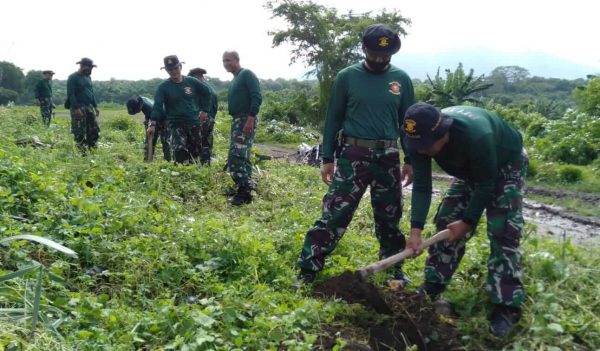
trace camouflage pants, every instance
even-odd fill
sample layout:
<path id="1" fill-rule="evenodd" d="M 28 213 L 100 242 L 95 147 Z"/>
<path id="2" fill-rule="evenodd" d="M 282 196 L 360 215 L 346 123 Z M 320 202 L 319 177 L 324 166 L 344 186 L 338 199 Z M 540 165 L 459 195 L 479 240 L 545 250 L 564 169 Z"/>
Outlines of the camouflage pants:
<path id="1" fill-rule="evenodd" d="M 214 119 L 209 118 L 207 121 L 202 123 L 201 128 L 201 164 L 206 164 L 210 165 L 212 155 L 213 139 Z"/>
<path id="2" fill-rule="evenodd" d="M 188 164 L 198 163 L 201 149 L 201 142 L 200 125 L 174 125 L 170 127 L 171 137 L 171 147 L 173 151 L 175 163 Z"/>
<path id="3" fill-rule="evenodd" d="M 254 140 L 256 129 L 249 135 L 245 135 L 243 132 L 243 128 L 247 120 L 247 116 L 244 115 L 239 117 L 234 117 L 231 128 L 230 145 L 228 155 L 228 170 L 233 180 L 239 188 L 254 188 L 254 184 L 251 178 L 252 176 L 252 165 L 250 160 L 251 150 Z"/>
<path id="4" fill-rule="evenodd" d="M 53 108 L 54 108 L 53 102 L 51 97 L 42 97 L 39 99 L 40 103 L 40 110 L 42 118 L 43 124 L 47 126 L 49 126 L 51 122 Z"/>
<path id="5" fill-rule="evenodd" d="M 380 245 L 379 256 L 383 259 L 399 252 L 405 248 L 405 238 L 399 229 L 399 222 L 401 217 L 402 205 L 399 153 L 398 148 L 375 149 L 345 145 L 337 162 L 333 180 L 323 200 L 321 217 L 306 234 L 303 247 L 297 264 L 302 270 L 313 271 L 319 271 L 323 269 L 326 257 L 333 251 L 344 234 L 363 195 L 370 186 L 372 208 L 374 213 L 375 233 Z M 396 271 L 401 270 L 401 263 L 395 267 Z"/>
<path id="6" fill-rule="evenodd" d="M 75 116 L 76 109 L 71 108 L 70 112 L 71 118 L 71 130 L 74 135 L 75 142 L 77 143 L 79 148 L 83 150 L 87 147 L 96 147 L 97 139 L 98 141 L 100 131 L 96 119 L 96 115 L 94 107 L 91 105 L 79 108 L 83 113 L 82 117 Z"/>
<path id="7" fill-rule="evenodd" d="M 170 135 L 169 129 L 167 127 L 165 122 L 158 122 L 155 128 L 155 131 L 152 142 L 152 155 L 154 155 L 156 147 L 159 137 L 162 145 L 163 156 L 166 161 L 171 161 Z M 144 161 L 147 161 L 147 155 L 148 137 L 146 133 L 144 144 Z M 146 130 L 148 126 L 147 122 L 144 122 Z"/>
<path id="8" fill-rule="evenodd" d="M 492 303 L 518 307 L 524 302 L 524 288 L 521 280 L 522 274 L 520 243 L 524 222 L 522 214 L 522 190 L 528 166 L 528 160 L 527 155 L 523 153 L 522 157 L 517 161 L 508 164 L 500 169 L 494 197 L 490 205 L 486 208 L 487 224 L 487 234 L 489 239 L 491 252 L 488 261 L 488 275 L 486 288 L 491 298 Z M 462 239 L 454 242 L 443 241 L 430 247 L 425 269 L 425 281 L 448 285 L 464 254 L 466 242 L 471 238 L 474 232 L 475 228 Z M 435 221 L 438 231 L 445 229 L 447 224 L 460 219 L 473 193 L 473 184 L 455 178 L 442 201 L 435 217 Z"/>

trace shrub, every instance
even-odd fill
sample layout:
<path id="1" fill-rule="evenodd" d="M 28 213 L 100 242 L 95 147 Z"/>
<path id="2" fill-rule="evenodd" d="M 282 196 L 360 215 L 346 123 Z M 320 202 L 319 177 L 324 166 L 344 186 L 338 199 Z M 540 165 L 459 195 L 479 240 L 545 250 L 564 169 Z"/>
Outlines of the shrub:
<path id="1" fill-rule="evenodd" d="M 577 167 L 568 165 L 564 165 L 566 166 L 561 166 L 558 171 L 559 180 L 562 182 L 567 183 L 574 183 L 582 180 L 583 176 L 583 173 L 581 169 Z"/>
<path id="2" fill-rule="evenodd" d="M 127 131 L 133 129 L 135 125 L 135 123 L 133 119 L 126 117 L 121 116 L 113 119 L 108 122 L 109 128 L 123 131 Z"/>
<path id="3" fill-rule="evenodd" d="M 539 172 L 539 164 L 537 160 L 532 158 L 530 158 L 527 172 L 527 178 L 530 179 L 534 179 Z"/>

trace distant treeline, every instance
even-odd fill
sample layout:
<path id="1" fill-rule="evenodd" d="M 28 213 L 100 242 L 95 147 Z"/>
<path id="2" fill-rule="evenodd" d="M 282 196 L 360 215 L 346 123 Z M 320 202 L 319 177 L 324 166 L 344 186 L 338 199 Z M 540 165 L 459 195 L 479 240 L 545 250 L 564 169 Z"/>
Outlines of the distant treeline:
<path id="1" fill-rule="evenodd" d="M 562 116 L 566 109 L 577 107 L 577 102 L 573 94 L 574 90 L 587 84 L 588 80 L 582 79 L 571 80 L 554 78 L 532 77 L 526 69 L 518 66 L 499 66 L 488 75 L 479 75 L 477 83 L 491 86 L 468 96 L 483 103 L 496 103 L 511 107 L 515 107 L 527 112 L 539 112 L 547 118 L 553 119 Z M 275 119 L 297 124 L 319 126 L 323 115 L 319 103 L 319 86 L 316 80 L 279 79 L 261 80 L 264 98 L 261 114 L 264 119 Z M 11 63 L 2 61 L 0 65 L 0 106 L 11 101 L 20 105 L 29 105 L 35 103 L 33 90 L 36 83 L 42 76 L 41 71 L 31 70 L 24 75 L 21 69 Z M 153 97 L 157 87 L 164 80 L 156 78 L 149 80 L 123 80 L 93 81 L 99 102 L 122 104 L 132 95 L 137 94 Z M 414 84 L 418 100 L 425 101 L 434 88 L 435 76 L 432 81 L 415 79 Z M 208 81 L 218 92 L 221 107 L 226 108 L 226 95 L 229 82 L 209 77 Z M 62 104 L 66 97 L 66 80 L 53 80 L 53 96 L 56 104 Z M 438 89 L 445 89 L 452 73 L 447 70 L 445 78 L 438 73 Z"/>

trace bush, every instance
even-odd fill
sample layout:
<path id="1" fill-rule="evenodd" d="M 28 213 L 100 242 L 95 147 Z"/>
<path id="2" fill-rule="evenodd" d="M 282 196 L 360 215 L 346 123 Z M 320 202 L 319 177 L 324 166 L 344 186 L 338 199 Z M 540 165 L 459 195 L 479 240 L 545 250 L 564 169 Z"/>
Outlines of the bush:
<path id="1" fill-rule="evenodd" d="M 530 158 L 527 172 L 527 178 L 530 179 L 534 179 L 539 172 L 539 164 L 537 160 L 535 159 Z"/>
<path id="2" fill-rule="evenodd" d="M 121 116 L 122 117 L 117 117 L 109 121 L 108 124 L 111 129 L 121 130 L 122 131 L 127 131 L 132 129 L 135 128 L 135 123 L 133 119 L 127 117 L 123 117 Z"/>
<path id="3" fill-rule="evenodd" d="M 583 176 L 583 173 L 581 169 L 577 167 L 568 165 L 564 165 L 566 166 L 561 166 L 558 171 L 559 180 L 564 183 L 574 183 L 582 180 Z"/>

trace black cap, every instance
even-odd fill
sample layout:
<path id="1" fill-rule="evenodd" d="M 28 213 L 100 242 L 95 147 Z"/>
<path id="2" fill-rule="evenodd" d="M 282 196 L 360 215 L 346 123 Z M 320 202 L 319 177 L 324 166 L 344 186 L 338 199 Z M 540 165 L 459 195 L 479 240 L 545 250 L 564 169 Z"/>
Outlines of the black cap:
<path id="1" fill-rule="evenodd" d="M 395 31 L 383 24 L 373 24 L 365 29 L 362 38 L 362 42 L 365 48 L 370 52 L 377 55 L 386 55 L 384 56 L 392 55 L 398 52 L 401 46 L 400 38 L 397 31 Z"/>
<path id="2" fill-rule="evenodd" d="M 164 67 L 161 67 L 161 69 L 170 69 L 175 67 L 182 63 L 186 63 L 184 62 L 180 62 L 177 56 L 175 55 L 170 55 L 165 57 L 164 56 L 163 62 L 164 60 Z"/>
<path id="3" fill-rule="evenodd" d="M 55 73 L 54 71 L 50 70 L 46 70 L 42 71 L 42 74 L 49 74 L 54 75 Z"/>
<path id="4" fill-rule="evenodd" d="M 141 111 L 142 106 L 143 102 L 139 96 L 135 95 L 134 95 L 127 100 L 126 104 L 129 116 L 130 115 L 134 115 Z"/>
<path id="5" fill-rule="evenodd" d="M 85 57 L 80 60 L 81 61 L 76 62 L 76 64 L 85 65 L 83 66 L 97 67 L 93 62 L 93 60 L 89 58 L 85 58 Z"/>
<path id="6" fill-rule="evenodd" d="M 447 132 L 454 120 L 443 114 L 435 106 L 425 103 L 420 102 L 410 106 L 406 112 L 403 125 L 403 129 L 406 137 L 404 141 L 406 146 L 412 150 L 424 150 L 428 149 Z"/>
<path id="7" fill-rule="evenodd" d="M 194 68 L 189 71 L 188 76 L 196 76 L 200 75 L 202 76 L 208 72 L 205 69 L 201 68 Z"/>

